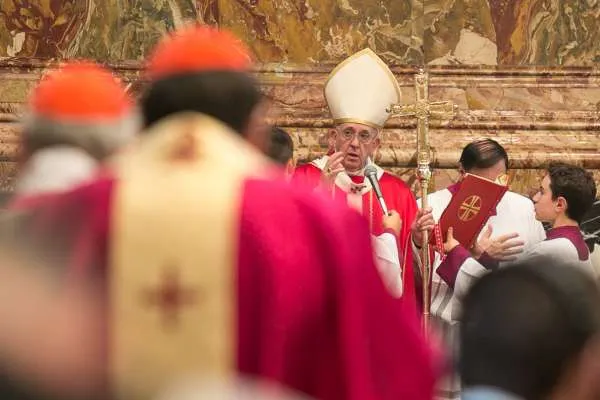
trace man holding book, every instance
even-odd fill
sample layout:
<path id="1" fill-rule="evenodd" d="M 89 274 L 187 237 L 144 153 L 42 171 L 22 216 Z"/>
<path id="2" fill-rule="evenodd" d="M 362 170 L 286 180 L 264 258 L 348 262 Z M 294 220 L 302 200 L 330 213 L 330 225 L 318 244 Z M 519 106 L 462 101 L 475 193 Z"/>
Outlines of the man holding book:
<path id="1" fill-rule="evenodd" d="M 596 186 L 591 174 L 580 167 L 563 164 L 552 164 L 548 169 L 533 200 L 535 204 L 535 212 L 537 220 L 551 224 L 551 229 L 546 232 L 546 238 L 532 247 L 522 255 L 522 259 L 530 263 L 542 266 L 550 262 L 558 261 L 562 264 L 581 269 L 595 278 L 597 274 L 593 266 L 589 250 L 580 229 L 579 224 L 592 205 L 596 196 Z M 453 237 L 451 227 L 444 248 L 456 254 L 456 261 L 463 260 L 464 267 L 460 269 L 456 282 L 456 296 L 460 300 L 475 280 L 488 271 L 486 267 L 471 257 L 468 251 Z"/>
<path id="2" fill-rule="evenodd" d="M 412 227 L 414 249 L 415 253 L 422 245 L 422 232 L 426 230 L 435 238 L 434 227 L 441 218 L 447 208 L 454 207 L 452 203 L 459 195 L 472 200 L 479 198 L 479 204 L 464 204 L 475 210 L 479 207 L 479 225 L 470 225 L 471 233 L 477 239 L 470 249 L 475 257 L 487 268 L 493 268 L 498 265 L 515 261 L 523 250 L 527 250 L 544 239 L 545 235 L 542 225 L 535 217 L 533 204 L 530 199 L 505 189 L 500 192 L 492 189 L 502 187 L 508 164 L 508 156 L 504 148 L 494 140 L 484 139 L 469 143 L 463 150 L 459 161 L 461 178 L 457 183 L 428 196 L 429 209 L 419 211 Z M 446 252 L 433 252 L 431 286 L 431 313 L 433 324 L 439 329 L 451 352 L 456 348 L 457 321 L 454 311 L 456 300 L 455 292 L 459 271 L 466 267 L 464 261 L 457 258 L 454 250 Z M 440 389 L 441 398 L 454 399 L 460 397 L 460 387 L 458 378 L 450 376 Z M 457 212 L 453 222 L 447 222 L 447 227 L 441 226 L 440 230 L 444 233 L 448 226 L 462 224 L 466 226 L 472 222 L 467 215 L 462 215 Z M 474 185 L 463 185 L 465 181 L 478 179 L 479 183 Z M 496 193 L 495 198 L 490 199 L 491 193 Z M 486 222 L 488 227 L 480 232 Z M 456 208 L 459 212 L 462 203 Z M 414 257 L 418 264 L 420 258 Z M 473 191 L 465 194 L 465 190 Z"/>
<path id="3" fill-rule="evenodd" d="M 335 125 L 328 133 L 329 154 L 296 168 L 293 179 L 294 183 L 322 190 L 336 199 L 340 199 L 359 212 L 368 220 L 371 233 L 376 236 L 384 235 L 386 217 L 379 204 L 369 179 L 365 179 L 365 170 L 368 165 L 375 169 L 375 178 L 379 184 L 388 209 L 396 211 L 403 222 L 397 239 L 397 253 L 401 255 L 402 267 L 401 273 L 403 300 L 416 310 L 412 252 L 407 249 L 410 233 L 410 225 L 417 211 L 416 201 L 409 187 L 399 178 L 385 171 L 373 163 L 372 159 L 380 144 L 380 134 L 389 116 L 388 108 L 392 105 L 400 102 L 400 88 L 393 74 L 381 59 L 371 49 L 365 49 L 351 56 L 336 67 L 329 76 L 325 85 L 325 98 Z"/>

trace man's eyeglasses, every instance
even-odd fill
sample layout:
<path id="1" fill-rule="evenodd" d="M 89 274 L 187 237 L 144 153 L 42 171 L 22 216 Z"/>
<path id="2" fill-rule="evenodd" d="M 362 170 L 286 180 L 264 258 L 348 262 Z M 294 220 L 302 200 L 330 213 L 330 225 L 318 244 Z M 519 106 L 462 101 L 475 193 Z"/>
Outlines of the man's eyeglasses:
<path id="1" fill-rule="evenodd" d="M 361 131 L 357 133 L 351 129 L 346 129 L 342 131 L 338 131 L 343 141 L 350 141 L 357 137 L 359 142 L 363 144 L 368 144 L 372 142 L 378 134 L 373 134 L 366 131 Z"/>

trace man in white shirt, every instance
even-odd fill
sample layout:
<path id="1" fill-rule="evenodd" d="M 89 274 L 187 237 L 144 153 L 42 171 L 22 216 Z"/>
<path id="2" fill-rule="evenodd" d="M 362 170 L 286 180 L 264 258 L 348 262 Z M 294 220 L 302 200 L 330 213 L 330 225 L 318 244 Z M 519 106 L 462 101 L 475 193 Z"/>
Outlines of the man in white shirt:
<path id="1" fill-rule="evenodd" d="M 532 200 L 508 190 L 502 198 L 487 223 L 490 229 L 481 231 L 477 246 L 473 249 L 480 263 L 487 268 L 493 269 L 498 265 L 513 262 L 519 258 L 519 253 L 542 241 L 545 237 L 543 226 L 535 217 Z M 458 322 L 454 316 L 454 311 L 456 300 L 455 292 L 459 271 L 465 267 L 465 259 L 456 259 L 454 252 L 448 252 L 443 260 L 437 251 L 432 259 L 431 296 L 431 314 L 434 324 L 441 332 L 451 354 L 455 352 Z M 501 180 L 505 177 L 508 166 L 508 156 L 504 148 L 497 142 L 491 139 L 482 139 L 470 143 L 463 149 L 459 163 L 459 170 L 462 177 L 466 172 L 494 181 Z M 433 193 L 428 196 L 429 209 L 419 211 L 412 226 L 414 248 L 415 254 L 422 245 L 422 232 L 426 230 L 431 231 L 461 185 L 460 180 L 447 188 Z M 448 382 L 443 382 L 439 392 L 440 398 L 451 399 L 458 399 L 460 395 L 460 387 L 457 378 L 449 377 Z M 419 257 L 415 256 L 415 260 L 420 261 Z"/>
<path id="2" fill-rule="evenodd" d="M 553 164 L 548 169 L 534 198 L 536 218 L 540 221 L 549 223 L 552 227 L 546 234 L 546 239 L 536 244 L 523 253 L 522 259 L 532 264 L 543 267 L 549 262 L 559 262 L 567 266 L 579 268 L 595 278 L 596 272 L 593 267 L 589 251 L 580 229 L 579 224 L 592 205 L 596 196 L 596 186 L 591 174 L 580 167 L 563 164 Z M 462 264 L 456 280 L 455 294 L 459 300 L 469 288 L 476 279 L 488 271 L 484 266 L 473 259 L 470 255 L 452 236 L 451 231 L 445 244 L 445 249 L 456 254 L 452 262 Z"/>

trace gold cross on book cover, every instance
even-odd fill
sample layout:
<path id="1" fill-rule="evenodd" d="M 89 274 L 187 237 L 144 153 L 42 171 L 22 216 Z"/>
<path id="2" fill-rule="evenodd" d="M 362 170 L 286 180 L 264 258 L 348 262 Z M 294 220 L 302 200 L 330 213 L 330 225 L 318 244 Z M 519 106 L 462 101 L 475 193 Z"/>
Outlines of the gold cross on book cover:
<path id="1" fill-rule="evenodd" d="M 451 227 L 453 228 L 453 237 L 467 249 L 471 247 L 491 215 L 493 215 L 497 205 L 508 189 L 507 186 L 475 175 L 467 174 L 459 184 L 459 188 L 457 192 L 453 194 L 452 199 L 440 218 L 439 223 L 445 241 L 446 231 Z"/>

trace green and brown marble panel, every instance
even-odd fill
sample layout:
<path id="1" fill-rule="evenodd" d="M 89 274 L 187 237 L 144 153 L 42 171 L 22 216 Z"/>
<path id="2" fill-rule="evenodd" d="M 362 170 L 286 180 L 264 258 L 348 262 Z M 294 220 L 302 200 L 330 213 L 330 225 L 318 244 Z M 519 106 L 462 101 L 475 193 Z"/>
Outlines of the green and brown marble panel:
<path id="1" fill-rule="evenodd" d="M 335 0 L 72 0 L 56 1 L 0 0 L 0 57 L 70 58 L 83 57 L 107 61 L 140 60 L 165 32 L 193 20 L 228 27 L 238 34 L 254 51 L 259 62 L 268 63 L 312 65 L 322 63 L 334 63 L 369 45 L 390 64 L 471 65 L 541 65 L 590 66 L 600 61 L 600 29 L 597 23 L 599 14 L 597 0 L 551 0 Z"/>
<path id="2" fill-rule="evenodd" d="M 490 0 L 499 51 L 498 63 L 502 64 L 521 65 L 592 65 L 600 60 L 600 28 L 598 20 L 600 10 L 597 1 L 593 0 Z"/>
<path id="3" fill-rule="evenodd" d="M 394 64 L 420 64 L 422 60 L 420 35 L 416 34 L 414 20 L 415 9 L 414 4 L 420 1 L 374 0 L 340 0 L 219 0 L 220 24 L 233 30 L 249 44 L 260 62 L 315 64 L 321 62 L 337 62 L 366 47 L 372 48 L 388 62 Z"/>
<path id="4" fill-rule="evenodd" d="M 337 62 L 351 54 L 366 47 L 374 49 L 388 62 L 395 64 L 422 64 L 422 36 L 417 30 L 419 1 L 369 0 L 127 0 L 76 0 L 54 1 L 0 0 L 0 57 L 66 58 L 89 58 L 106 61 L 140 60 L 164 33 L 191 21 L 197 21 L 224 26 L 234 31 L 250 46 L 259 62 L 314 64 L 324 61 Z"/>
<path id="5" fill-rule="evenodd" d="M 458 64 L 476 64 L 493 65 L 497 64 L 497 58 L 496 35 L 491 16 L 490 8 L 487 0 L 425 0 L 424 13 L 424 55 L 425 63 L 433 65 Z"/>
<path id="6" fill-rule="evenodd" d="M 54 1 L 0 0 L 0 57 L 41 58 L 45 59 L 60 58 L 88 58 L 105 61 L 140 60 L 164 33 L 191 20 L 202 19 L 210 20 L 211 11 L 210 2 L 202 2 L 209 7 L 200 8 L 195 0 L 72 0 Z"/>
<path id="7" fill-rule="evenodd" d="M 599 10 L 597 1 L 571 0 L 425 0 L 424 58 L 426 63 L 434 64 L 503 65 L 590 66 L 600 61 L 600 28 L 598 24 Z"/>

